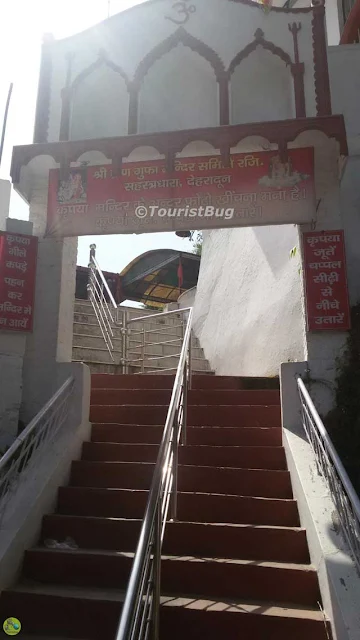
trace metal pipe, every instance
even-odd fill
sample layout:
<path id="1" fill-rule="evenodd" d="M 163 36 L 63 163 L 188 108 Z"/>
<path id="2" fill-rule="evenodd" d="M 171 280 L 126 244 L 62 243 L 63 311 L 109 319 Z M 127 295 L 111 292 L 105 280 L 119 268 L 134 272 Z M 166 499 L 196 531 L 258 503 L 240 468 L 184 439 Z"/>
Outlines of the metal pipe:
<path id="1" fill-rule="evenodd" d="M 145 367 L 145 329 L 143 330 L 142 339 L 142 347 L 141 351 L 142 361 L 142 365 L 141 369 L 142 373 L 144 373 Z"/>
<path id="2" fill-rule="evenodd" d="M 191 390 L 192 388 L 192 348 L 191 335 L 188 349 L 188 389 Z"/>
<path id="3" fill-rule="evenodd" d="M 172 490 L 171 513 L 171 517 L 174 522 L 177 518 L 177 498 L 178 476 L 178 446 L 179 424 L 179 413 L 178 408 L 175 414 L 173 432 L 172 448 L 173 456 L 173 483 Z"/>
<path id="4" fill-rule="evenodd" d="M 161 535 L 162 524 L 161 515 L 161 509 L 158 502 L 154 530 L 154 554 L 153 577 L 153 589 L 152 612 L 151 639 L 154 640 L 159 640 L 159 621 L 161 590 L 161 548 L 162 544 Z"/>
<path id="5" fill-rule="evenodd" d="M 186 445 L 187 441 L 187 416 L 188 410 L 187 412 L 188 404 L 188 376 L 187 365 L 184 369 L 183 384 L 183 421 L 181 434 L 182 440 L 181 439 L 182 445 Z"/>
<path id="6" fill-rule="evenodd" d="M 13 87 L 13 83 L 10 83 L 5 109 L 3 123 L 1 139 L 0 146 L 0 167 L 1 165 L 2 157 L 3 153 L 5 138 L 7 123 L 9 109 L 10 103 Z"/>
<path id="7" fill-rule="evenodd" d="M 166 479 L 164 475 L 164 462 L 168 457 L 172 435 L 174 439 L 174 443 L 178 444 L 179 432 L 174 438 L 174 428 L 178 429 L 177 412 L 181 398 L 183 375 L 191 333 L 192 308 L 189 315 L 181 352 L 162 438 L 158 454 L 143 521 L 124 602 L 122 614 L 116 636 L 116 640 L 130 640 L 137 604 L 143 595 L 141 588 L 141 581 L 147 557 L 147 552 L 155 523 L 155 519 L 161 511 L 161 501 L 163 497 L 164 483 Z M 167 510 L 163 511 L 164 525 L 167 517 Z M 175 462 L 169 457 L 169 465 Z M 159 553 L 156 560 L 159 561 Z M 176 427 L 173 426 L 176 421 Z"/>
<path id="8" fill-rule="evenodd" d="M 95 255 L 92 259 L 92 261 L 96 268 L 98 272 L 107 293 L 109 297 L 109 299 L 112 305 L 115 309 L 117 309 L 117 305 L 108 285 L 108 284 L 98 263 L 95 257 Z"/>
<path id="9" fill-rule="evenodd" d="M 297 376 L 297 381 L 299 389 L 305 400 L 310 412 L 327 450 L 346 492 L 355 514 L 360 523 L 360 500 L 342 463 L 335 449 L 324 425 L 317 411 L 301 377 Z"/>
<path id="10" fill-rule="evenodd" d="M 127 374 L 129 372 L 128 369 L 128 325 L 127 312 L 124 308 L 123 312 L 121 333 L 122 335 L 122 370 L 123 374 Z"/>
<path id="11" fill-rule="evenodd" d="M 161 318 L 166 317 L 172 315 L 179 315 L 191 310 L 193 308 L 189 307 L 188 308 L 184 308 L 167 312 L 162 313 L 158 313 L 146 315 L 130 319 L 129 324 L 134 322 L 147 320 L 151 318 Z"/>

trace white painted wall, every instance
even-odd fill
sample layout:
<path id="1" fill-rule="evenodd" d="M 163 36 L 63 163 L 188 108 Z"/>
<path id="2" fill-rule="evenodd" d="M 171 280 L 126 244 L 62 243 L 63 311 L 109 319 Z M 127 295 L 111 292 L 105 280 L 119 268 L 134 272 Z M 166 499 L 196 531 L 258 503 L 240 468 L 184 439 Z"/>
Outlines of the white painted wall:
<path id="1" fill-rule="evenodd" d="M 344 114 L 349 151 L 349 156 L 346 163 L 341 185 L 340 198 L 340 204 L 344 223 L 345 233 L 349 288 L 351 304 L 357 304 L 360 300 L 359 256 L 360 220 L 359 212 L 360 204 L 359 177 L 360 173 L 360 120 L 359 115 L 360 93 L 360 44 L 330 46 L 328 50 L 329 70 L 332 99 L 333 112 Z M 345 74 L 344 70 L 351 70 Z"/>
<path id="2" fill-rule="evenodd" d="M 174 8 L 175 4 L 172 0 L 159 0 L 145 3 L 123 12 L 80 34 L 49 45 L 52 63 L 51 96 L 49 127 L 49 141 L 59 140 L 61 104 L 61 91 L 66 84 L 67 54 L 73 54 L 72 80 L 98 59 L 100 49 L 104 50 L 108 59 L 121 67 L 131 81 L 138 66 L 148 53 L 176 32 L 180 26 L 172 21 L 181 19 Z M 257 29 L 262 29 L 267 40 L 280 47 L 294 59 L 293 40 L 287 25 L 294 20 L 301 23 L 299 35 L 299 58 L 305 65 L 305 87 L 307 114 L 312 117 L 316 113 L 314 83 L 311 21 L 312 13 L 271 12 L 267 15 L 258 4 L 250 6 L 225 0 L 196 0 L 196 10 L 182 28 L 189 34 L 214 50 L 227 70 L 235 55 L 251 42 Z M 208 63 L 180 45 L 155 64 L 141 91 L 140 112 L 140 131 L 147 131 L 185 128 L 218 124 L 217 85 L 214 73 Z M 92 81 L 88 76 L 85 87 L 78 90 L 73 115 L 72 137 L 89 137 L 91 130 L 94 137 L 105 135 L 118 135 L 123 128 L 125 115 L 128 111 L 128 98 L 120 81 L 104 64 L 95 71 L 96 81 L 104 92 L 104 100 L 93 100 Z M 260 117 L 252 112 L 251 103 L 262 107 L 261 120 L 273 120 L 277 111 L 280 118 L 294 110 L 289 98 L 288 79 L 278 70 L 274 85 L 263 85 L 264 79 L 262 72 L 264 61 L 258 52 L 252 57 L 242 82 L 233 82 L 240 97 L 233 105 L 238 121 L 255 121 Z M 81 104 L 81 123 L 77 111 Z M 253 102 L 248 98 L 254 90 Z M 263 90 L 259 101 L 259 92 L 262 86 Z M 275 67 L 280 61 L 276 58 Z M 277 94 L 284 91 L 283 97 Z"/>
<path id="3" fill-rule="evenodd" d="M 329 45 L 338 45 L 340 40 L 341 33 L 342 33 L 344 24 L 343 19 L 343 15 L 342 4 L 341 0 L 326 0 L 325 5 L 325 12 L 327 31 L 327 40 Z"/>
<path id="4" fill-rule="evenodd" d="M 128 126 L 128 108 L 129 98 L 124 79 L 116 72 L 104 64 L 91 74 L 75 89 L 72 104 L 70 139 L 89 139 L 101 137 L 121 136 L 127 134 Z M 107 100 L 107 95 L 111 95 L 111 101 Z"/>
<path id="5" fill-rule="evenodd" d="M 290 250 L 297 244 L 297 229 L 289 225 L 277 227 L 263 227 L 205 232 L 201 264 L 195 304 L 194 328 L 212 368 L 220 375 L 277 376 L 280 363 L 304 358 L 304 350 L 302 330 L 301 281 L 298 271 L 298 261 L 289 257 Z"/>
<path id="6" fill-rule="evenodd" d="M 360 120 L 359 115 L 360 93 L 360 44 L 352 44 L 350 45 L 329 46 L 328 51 L 328 58 L 332 105 L 333 113 L 344 115 L 348 139 L 349 150 L 350 154 L 360 154 Z"/>
<path id="7" fill-rule="evenodd" d="M 140 91 L 139 108 L 139 133 L 179 130 L 190 128 L 197 128 L 216 125 L 219 121 L 219 115 L 218 84 L 212 67 L 209 62 L 187 47 L 179 44 L 176 48 L 155 63 L 147 75 Z"/>
<path id="8" fill-rule="evenodd" d="M 231 124 L 241 124 L 253 121 L 258 122 L 296 118 L 293 79 L 290 68 L 278 57 L 261 47 L 257 47 L 257 49 L 237 67 L 231 79 Z"/>

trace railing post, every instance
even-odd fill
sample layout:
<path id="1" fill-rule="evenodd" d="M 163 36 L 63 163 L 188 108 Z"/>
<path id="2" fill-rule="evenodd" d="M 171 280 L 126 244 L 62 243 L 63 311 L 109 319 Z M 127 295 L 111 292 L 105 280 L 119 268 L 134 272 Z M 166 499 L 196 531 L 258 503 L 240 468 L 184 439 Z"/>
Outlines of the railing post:
<path id="1" fill-rule="evenodd" d="M 141 372 L 144 373 L 145 369 L 145 345 L 146 333 L 145 324 L 142 331 L 142 339 L 141 356 L 142 360 L 141 367 Z"/>
<path id="2" fill-rule="evenodd" d="M 183 420 L 181 435 L 181 444 L 186 446 L 187 436 L 187 419 L 188 397 L 188 377 L 187 364 L 185 364 L 183 376 Z"/>
<path id="3" fill-rule="evenodd" d="M 188 369 L 189 367 L 188 376 L 188 389 L 191 390 L 192 388 L 192 335 L 191 333 L 189 342 L 188 361 Z"/>
<path id="4" fill-rule="evenodd" d="M 179 425 L 179 413 L 178 408 L 175 413 L 174 419 L 173 436 L 172 444 L 173 466 L 173 481 L 172 488 L 171 511 L 171 519 L 176 521 L 177 517 L 177 497 L 178 475 L 178 447 Z"/>
<path id="5" fill-rule="evenodd" d="M 161 535 L 162 531 L 161 512 L 161 502 L 159 499 L 157 506 L 154 525 L 154 538 L 153 561 L 153 589 L 152 612 L 152 619 L 151 640 L 159 640 L 159 628 L 161 585 Z"/>
<path id="6" fill-rule="evenodd" d="M 127 360 L 128 354 L 128 332 L 127 313 L 125 309 L 123 310 L 122 325 L 121 331 L 122 337 L 122 373 L 127 375 L 128 371 L 128 364 Z"/>
<path id="7" fill-rule="evenodd" d="M 96 244 L 92 244 L 90 245 L 89 258 L 89 262 L 88 266 L 89 270 L 88 274 L 87 295 L 88 299 L 90 299 L 91 287 L 92 268 L 93 266 L 93 258 L 95 258 L 96 250 Z"/>

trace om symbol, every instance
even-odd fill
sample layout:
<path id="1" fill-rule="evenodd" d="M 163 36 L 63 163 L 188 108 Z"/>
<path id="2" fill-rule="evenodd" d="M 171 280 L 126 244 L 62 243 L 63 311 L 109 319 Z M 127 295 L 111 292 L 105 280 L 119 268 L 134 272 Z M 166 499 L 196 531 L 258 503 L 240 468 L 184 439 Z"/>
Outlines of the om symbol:
<path id="1" fill-rule="evenodd" d="M 174 3 L 172 8 L 177 14 L 179 18 L 173 18 L 169 16 L 166 16 L 166 20 L 167 19 L 178 25 L 183 25 L 188 22 L 191 14 L 196 12 L 196 8 L 195 5 L 188 5 L 189 0 L 179 1 Z"/>

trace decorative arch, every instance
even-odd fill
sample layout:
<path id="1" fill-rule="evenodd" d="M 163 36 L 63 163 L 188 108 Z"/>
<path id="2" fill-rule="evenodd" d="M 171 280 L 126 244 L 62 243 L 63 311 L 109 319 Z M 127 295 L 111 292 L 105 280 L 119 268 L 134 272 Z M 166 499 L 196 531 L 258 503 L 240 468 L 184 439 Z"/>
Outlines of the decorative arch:
<path id="1" fill-rule="evenodd" d="M 129 120 L 129 134 L 133 134 L 137 132 L 138 118 L 138 106 L 139 94 L 142 82 L 153 65 L 165 55 L 175 48 L 180 44 L 182 44 L 197 53 L 207 61 L 211 66 L 214 72 L 216 79 L 219 84 L 219 102 L 220 124 L 223 125 L 229 124 L 229 97 L 227 76 L 224 64 L 220 57 L 213 49 L 203 42 L 190 34 L 182 27 L 179 27 L 173 34 L 152 49 L 139 64 L 136 70 L 130 91 Z"/>
<path id="2" fill-rule="evenodd" d="M 152 49 L 139 64 L 134 76 L 134 85 L 139 88 L 142 81 L 154 63 L 180 44 L 188 47 L 207 60 L 213 69 L 218 83 L 225 74 L 225 67 L 220 57 L 213 49 L 203 42 L 191 35 L 182 26 L 170 36 Z"/>
<path id="3" fill-rule="evenodd" d="M 103 65 L 106 66 L 121 76 L 125 82 L 127 89 L 129 90 L 130 81 L 127 75 L 122 68 L 110 60 L 104 50 L 100 50 L 97 60 L 82 71 L 81 71 L 68 88 L 68 91 L 72 94 L 81 83 L 89 76 L 95 71 Z"/>
<path id="4" fill-rule="evenodd" d="M 259 27 L 255 32 L 253 41 L 248 44 L 245 48 L 238 52 L 231 62 L 227 71 L 227 81 L 229 82 L 232 75 L 237 67 L 245 59 L 260 46 L 282 60 L 286 66 L 290 67 L 290 70 L 293 77 L 296 117 L 306 117 L 304 78 L 304 64 L 299 61 L 297 39 L 297 35 L 301 28 L 301 23 L 297 24 L 289 24 L 289 29 L 293 36 L 295 61 L 293 61 L 290 55 L 280 47 L 269 41 L 264 38 L 264 33 Z"/>
<path id="5" fill-rule="evenodd" d="M 287 66 L 292 66 L 292 61 L 290 55 L 281 48 L 264 38 L 264 33 L 259 27 L 254 34 L 254 40 L 238 53 L 236 55 L 230 64 L 227 72 L 229 79 L 234 72 L 237 66 L 254 51 L 260 46 L 269 51 L 274 55 L 278 56 Z"/>
<path id="6" fill-rule="evenodd" d="M 70 123 L 71 103 L 74 93 L 81 83 L 95 71 L 102 66 L 106 66 L 115 72 L 119 74 L 124 81 L 128 92 L 130 92 L 130 81 L 127 75 L 123 69 L 108 58 L 105 50 L 101 49 L 99 51 L 97 60 L 79 73 L 73 81 L 71 81 L 71 71 L 73 54 L 68 55 L 67 59 L 68 61 L 66 84 L 62 92 L 62 106 L 60 128 L 60 140 L 68 140 L 70 133 Z"/>

